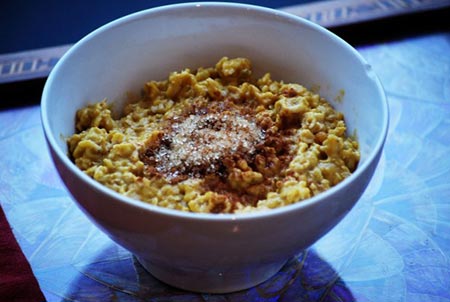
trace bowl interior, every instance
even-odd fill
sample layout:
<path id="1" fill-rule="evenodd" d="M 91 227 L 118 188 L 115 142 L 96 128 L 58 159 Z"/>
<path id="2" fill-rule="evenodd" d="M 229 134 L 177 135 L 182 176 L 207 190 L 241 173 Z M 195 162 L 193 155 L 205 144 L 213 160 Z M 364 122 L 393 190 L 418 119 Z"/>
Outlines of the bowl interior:
<path id="1" fill-rule="evenodd" d="M 223 56 L 234 57 L 241 56 L 251 58 L 256 76 L 270 71 L 273 79 L 300 83 L 309 88 L 319 88 L 319 93 L 345 114 L 349 134 L 356 133 L 361 147 L 361 165 L 372 158 L 375 150 L 380 148 L 387 124 L 387 110 L 381 85 L 368 64 L 346 43 L 322 28 L 302 19 L 272 10 L 235 4 L 199 4 L 176 5 L 140 12 L 123 18 L 106 25 L 90 34 L 70 49 L 53 70 L 45 86 L 42 101 L 43 122 L 49 142 L 65 163 L 74 167 L 67 157 L 66 138 L 74 133 L 74 119 L 76 111 L 87 104 L 107 98 L 109 102 L 114 102 L 114 109 L 120 111 L 128 92 L 138 93 L 147 80 L 160 80 L 166 78 L 170 72 L 188 67 L 194 69 L 201 66 L 211 66 Z"/>

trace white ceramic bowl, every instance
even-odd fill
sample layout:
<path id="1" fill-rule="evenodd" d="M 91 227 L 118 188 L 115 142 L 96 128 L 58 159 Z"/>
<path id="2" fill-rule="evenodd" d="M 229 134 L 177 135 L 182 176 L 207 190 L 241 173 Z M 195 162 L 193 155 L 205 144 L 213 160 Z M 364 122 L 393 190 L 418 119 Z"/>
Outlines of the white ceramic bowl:
<path id="1" fill-rule="evenodd" d="M 267 280 L 277 272 L 289 258 L 311 245 L 332 228 L 349 212 L 367 186 L 379 159 L 387 131 L 388 113 L 386 99 L 379 81 L 371 68 L 351 46 L 325 29 L 307 21 L 279 11 L 247 5 L 218 3 L 190 3 L 152 9 L 136 13 L 117 20 L 104 26 L 85 37 L 68 51 L 53 69 L 45 86 L 42 98 L 42 119 L 45 133 L 55 165 L 77 204 L 92 221 L 115 241 L 133 253 L 144 267 L 157 278 L 177 287 L 194 291 L 220 293 L 245 289 Z M 320 86 L 320 93 L 345 115 L 349 133 L 357 133 L 361 148 L 361 161 L 355 173 L 335 187 L 311 199 L 278 209 L 252 214 L 201 214 L 187 213 L 154 206 L 122 196 L 98 183 L 79 170 L 68 158 L 65 139 L 74 133 L 74 117 L 77 110 L 88 103 L 106 98 L 120 107 L 127 91 L 138 91 L 147 80 L 166 78 L 169 72 L 188 67 L 210 66 L 223 56 L 233 57 L 243 56 L 251 59 L 258 73 L 269 70 L 275 79 L 302 83 L 307 87 Z M 335 99 L 343 90 L 346 94 L 340 102 Z"/>

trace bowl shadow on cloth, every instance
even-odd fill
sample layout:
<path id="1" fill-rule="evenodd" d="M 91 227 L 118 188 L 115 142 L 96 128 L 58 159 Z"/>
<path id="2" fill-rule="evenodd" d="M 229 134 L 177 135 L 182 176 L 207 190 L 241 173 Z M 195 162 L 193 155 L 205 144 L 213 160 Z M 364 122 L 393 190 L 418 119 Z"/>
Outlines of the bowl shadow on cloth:
<path id="1" fill-rule="evenodd" d="M 103 251 L 96 260 L 86 265 L 75 265 L 80 274 L 78 278 L 70 286 L 71 290 L 65 294 L 65 298 L 71 301 L 172 301 L 176 302 L 185 301 L 206 301 L 210 302 L 227 301 L 253 301 L 262 302 L 277 301 L 281 302 L 310 301 L 355 301 L 353 294 L 330 264 L 323 260 L 311 247 L 289 260 L 277 274 L 268 280 L 250 289 L 226 294 L 202 294 L 181 290 L 165 284 L 154 277 L 144 269 L 134 256 L 130 255 L 118 259 L 102 260 L 110 258 L 107 254 L 108 250 Z"/>

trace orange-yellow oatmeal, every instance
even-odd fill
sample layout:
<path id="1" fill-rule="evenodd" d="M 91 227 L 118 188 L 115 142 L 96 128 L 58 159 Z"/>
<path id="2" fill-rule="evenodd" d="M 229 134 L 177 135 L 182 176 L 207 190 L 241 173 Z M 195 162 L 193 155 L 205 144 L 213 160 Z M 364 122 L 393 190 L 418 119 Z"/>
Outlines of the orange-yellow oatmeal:
<path id="1" fill-rule="evenodd" d="M 249 59 L 223 57 L 214 67 L 172 72 L 166 80 L 145 82 L 141 97 L 137 101 L 129 102 L 118 119 L 113 117 L 112 110 L 106 100 L 91 104 L 76 113 L 76 133 L 68 139 L 69 153 L 76 165 L 93 179 L 122 194 L 154 205 L 184 211 L 210 213 L 241 213 L 276 208 L 302 201 L 318 194 L 337 184 L 347 177 L 356 169 L 360 157 L 358 144 L 355 139 L 346 135 L 346 127 L 343 114 L 335 110 L 326 100 L 299 84 L 273 80 L 268 72 L 259 79 L 252 78 L 252 67 Z"/>

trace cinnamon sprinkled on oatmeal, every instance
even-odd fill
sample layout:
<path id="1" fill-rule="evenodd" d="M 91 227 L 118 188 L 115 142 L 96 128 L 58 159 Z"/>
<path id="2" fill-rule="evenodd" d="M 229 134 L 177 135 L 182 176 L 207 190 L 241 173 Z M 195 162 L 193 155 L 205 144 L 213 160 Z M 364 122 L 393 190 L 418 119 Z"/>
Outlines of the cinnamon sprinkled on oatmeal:
<path id="1" fill-rule="evenodd" d="M 228 112 L 222 114 L 216 113 L 209 113 L 201 115 L 191 115 L 179 123 L 174 123 L 166 130 L 161 138 L 159 146 L 147 149 L 143 157 L 143 161 L 156 168 L 157 171 L 163 174 L 169 179 L 184 175 L 187 177 L 200 177 L 207 174 L 220 172 L 221 162 L 225 157 L 240 153 L 250 156 L 254 155 L 257 145 L 261 143 L 264 137 L 262 130 L 255 123 L 255 122 L 236 113 Z"/>
<path id="2" fill-rule="evenodd" d="M 251 62 L 244 58 L 222 58 L 213 68 L 200 68 L 193 72 L 186 70 L 171 73 L 166 81 L 151 81 L 145 84 L 142 99 L 126 106 L 121 119 L 113 119 L 106 100 L 78 110 L 76 128 L 78 132 L 68 140 L 70 155 L 78 167 L 95 179 L 120 193 L 160 206 L 186 211 L 216 213 L 237 213 L 274 208 L 301 201 L 317 194 L 337 184 L 355 170 L 359 160 L 358 142 L 346 136 L 346 129 L 343 115 L 335 110 L 323 98 L 300 85 L 273 81 L 269 73 L 256 80 L 252 79 Z"/>

